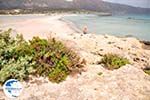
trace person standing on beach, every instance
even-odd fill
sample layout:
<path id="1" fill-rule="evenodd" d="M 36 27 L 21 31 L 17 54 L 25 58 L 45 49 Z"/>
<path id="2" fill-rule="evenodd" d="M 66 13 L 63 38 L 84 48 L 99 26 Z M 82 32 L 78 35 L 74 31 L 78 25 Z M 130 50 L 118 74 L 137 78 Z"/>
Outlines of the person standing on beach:
<path id="1" fill-rule="evenodd" d="M 83 30 L 83 34 L 87 34 L 88 33 L 88 29 L 87 26 L 84 26 Z"/>

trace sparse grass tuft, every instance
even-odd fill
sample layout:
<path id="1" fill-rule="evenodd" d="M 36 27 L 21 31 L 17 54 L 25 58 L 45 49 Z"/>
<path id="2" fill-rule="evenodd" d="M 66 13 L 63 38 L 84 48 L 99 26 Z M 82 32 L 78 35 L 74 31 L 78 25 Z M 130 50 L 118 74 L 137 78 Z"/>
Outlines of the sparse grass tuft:
<path id="1" fill-rule="evenodd" d="M 150 68 L 146 67 L 148 68 L 144 68 L 143 70 L 146 74 L 150 75 Z"/>
<path id="2" fill-rule="evenodd" d="M 98 75 L 100 76 L 104 73 L 101 72 L 99 72 Z"/>
<path id="3" fill-rule="evenodd" d="M 125 58 L 119 56 L 115 54 L 108 54 L 104 55 L 104 56 L 101 62 L 102 63 L 104 64 L 106 68 L 111 69 L 109 70 L 117 69 L 127 64 L 129 64 L 129 60 Z"/>

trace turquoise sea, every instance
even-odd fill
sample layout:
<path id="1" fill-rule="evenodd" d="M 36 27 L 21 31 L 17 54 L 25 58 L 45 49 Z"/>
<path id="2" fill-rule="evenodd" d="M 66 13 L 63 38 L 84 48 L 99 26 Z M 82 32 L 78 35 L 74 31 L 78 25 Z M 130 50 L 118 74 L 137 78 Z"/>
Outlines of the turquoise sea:
<path id="1" fill-rule="evenodd" d="M 78 28 L 83 29 L 84 26 L 87 26 L 88 28 L 89 33 L 103 34 L 107 34 L 124 37 L 125 36 L 132 36 L 137 38 L 141 40 L 143 40 L 150 41 L 150 15 L 135 15 L 117 16 L 105 16 L 91 15 L 93 14 L 88 15 L 84 14 L 79 14 L 81 15 L 67 16 L 63 18 L 66 20 L 68 20 L 74 23 Z"/>
<path id="2" fill-rule="evenodd" d="M 124 37 L 125 36 L 133 36 L 141 40 L 143 40 L 150 41 L 150 15 L 135 15 L 117 16 L 101 16 L 90 14 L 80 14 L 76 15 L 64 16 L 64 19 L 73 22 L 78 28 L 82 30 L 84 26 L 87 26 L 88 28 L 89 33 L 102 34 L 107 34 Z M 2 29 L 6 27 L 8 26 L 6 25 L 14 25 L 14 23 L 23 21 L 24 20 L 30 19 L 41 18 L 49 17 L 49 15 L 44 15 L 38 16 L 40 15 L 36 15 L 30 14 L 32 15 L 20 15 L 22 16 L 15 15 L 11 16 L 7 15 L 1 15 L 0 18 L 0 28 Z"/>

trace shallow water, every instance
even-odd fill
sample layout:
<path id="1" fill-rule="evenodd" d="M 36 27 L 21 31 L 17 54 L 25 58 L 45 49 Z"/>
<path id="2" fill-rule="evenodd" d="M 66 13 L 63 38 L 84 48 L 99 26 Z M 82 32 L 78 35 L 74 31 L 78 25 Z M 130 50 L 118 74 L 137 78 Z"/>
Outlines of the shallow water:
<path id="1" fill-rule="evenodd" d="M 133 36 L 141 40 L 145 40 L 150 41 L 150 16 L 146 15 L 137 15 L 119 16 L 105 16 L 89 15 L 81 14 L 83 15 L 69 16 L 63 17 L 67 20 L 71 21 L 77 25 L 80 29 L 83 29 L 84 26 L 87 26 L 90 33 L 103 34 L 109 34 L 117 36 Z"/>
<path id="2" fill-rule="evenodd" d="M 71 21 L 76 24 L 77 27 L 82 30 L 84 26 L 87 26 L 90 33 L 103 34 L 109 34 L 117 36 L 133 36 L 138 38 L 141 40 L 145 40 L 150 41 L 150 16 L 143 15 L 139 15 L 133 16 L 134 15 L 122 16 L 99 16 L 90 14 L 90 15 L 85 14 L 81 14 L 79 15 L 75 15 L 65 16 L 64 19 Z M 48 16 L 40 15 L 36 15 L 33 14 L 29 15 L 11 15 L 13 16 L 7 15 L 0 15 L 0 29 L 3 29 L 10 26 L 14 26 L 16 22 L 21 22 L 30 19 L 43 18 L 50 17 L 47 15 Z"/>

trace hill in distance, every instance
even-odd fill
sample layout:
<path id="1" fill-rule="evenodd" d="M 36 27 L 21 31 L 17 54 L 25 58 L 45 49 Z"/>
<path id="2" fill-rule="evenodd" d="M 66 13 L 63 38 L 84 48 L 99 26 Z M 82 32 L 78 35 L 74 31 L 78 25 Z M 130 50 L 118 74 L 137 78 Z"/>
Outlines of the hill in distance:
<path id="1" fill-rule="evenodd" d="M 1 10 L 6 9 L 42 9 L 46 8 L 51 9 L 71 9 L 86 10 L 102 12 L 106 12 L 114 14 L 150 14 L 150 8 L 146 8 L 134 7 L 126 5 L 113 3 L 105 2 L 101 0 L 74 0 L 71 2 L 69 2 L 65 0 L 0 0 L 0 8 Z"/>

